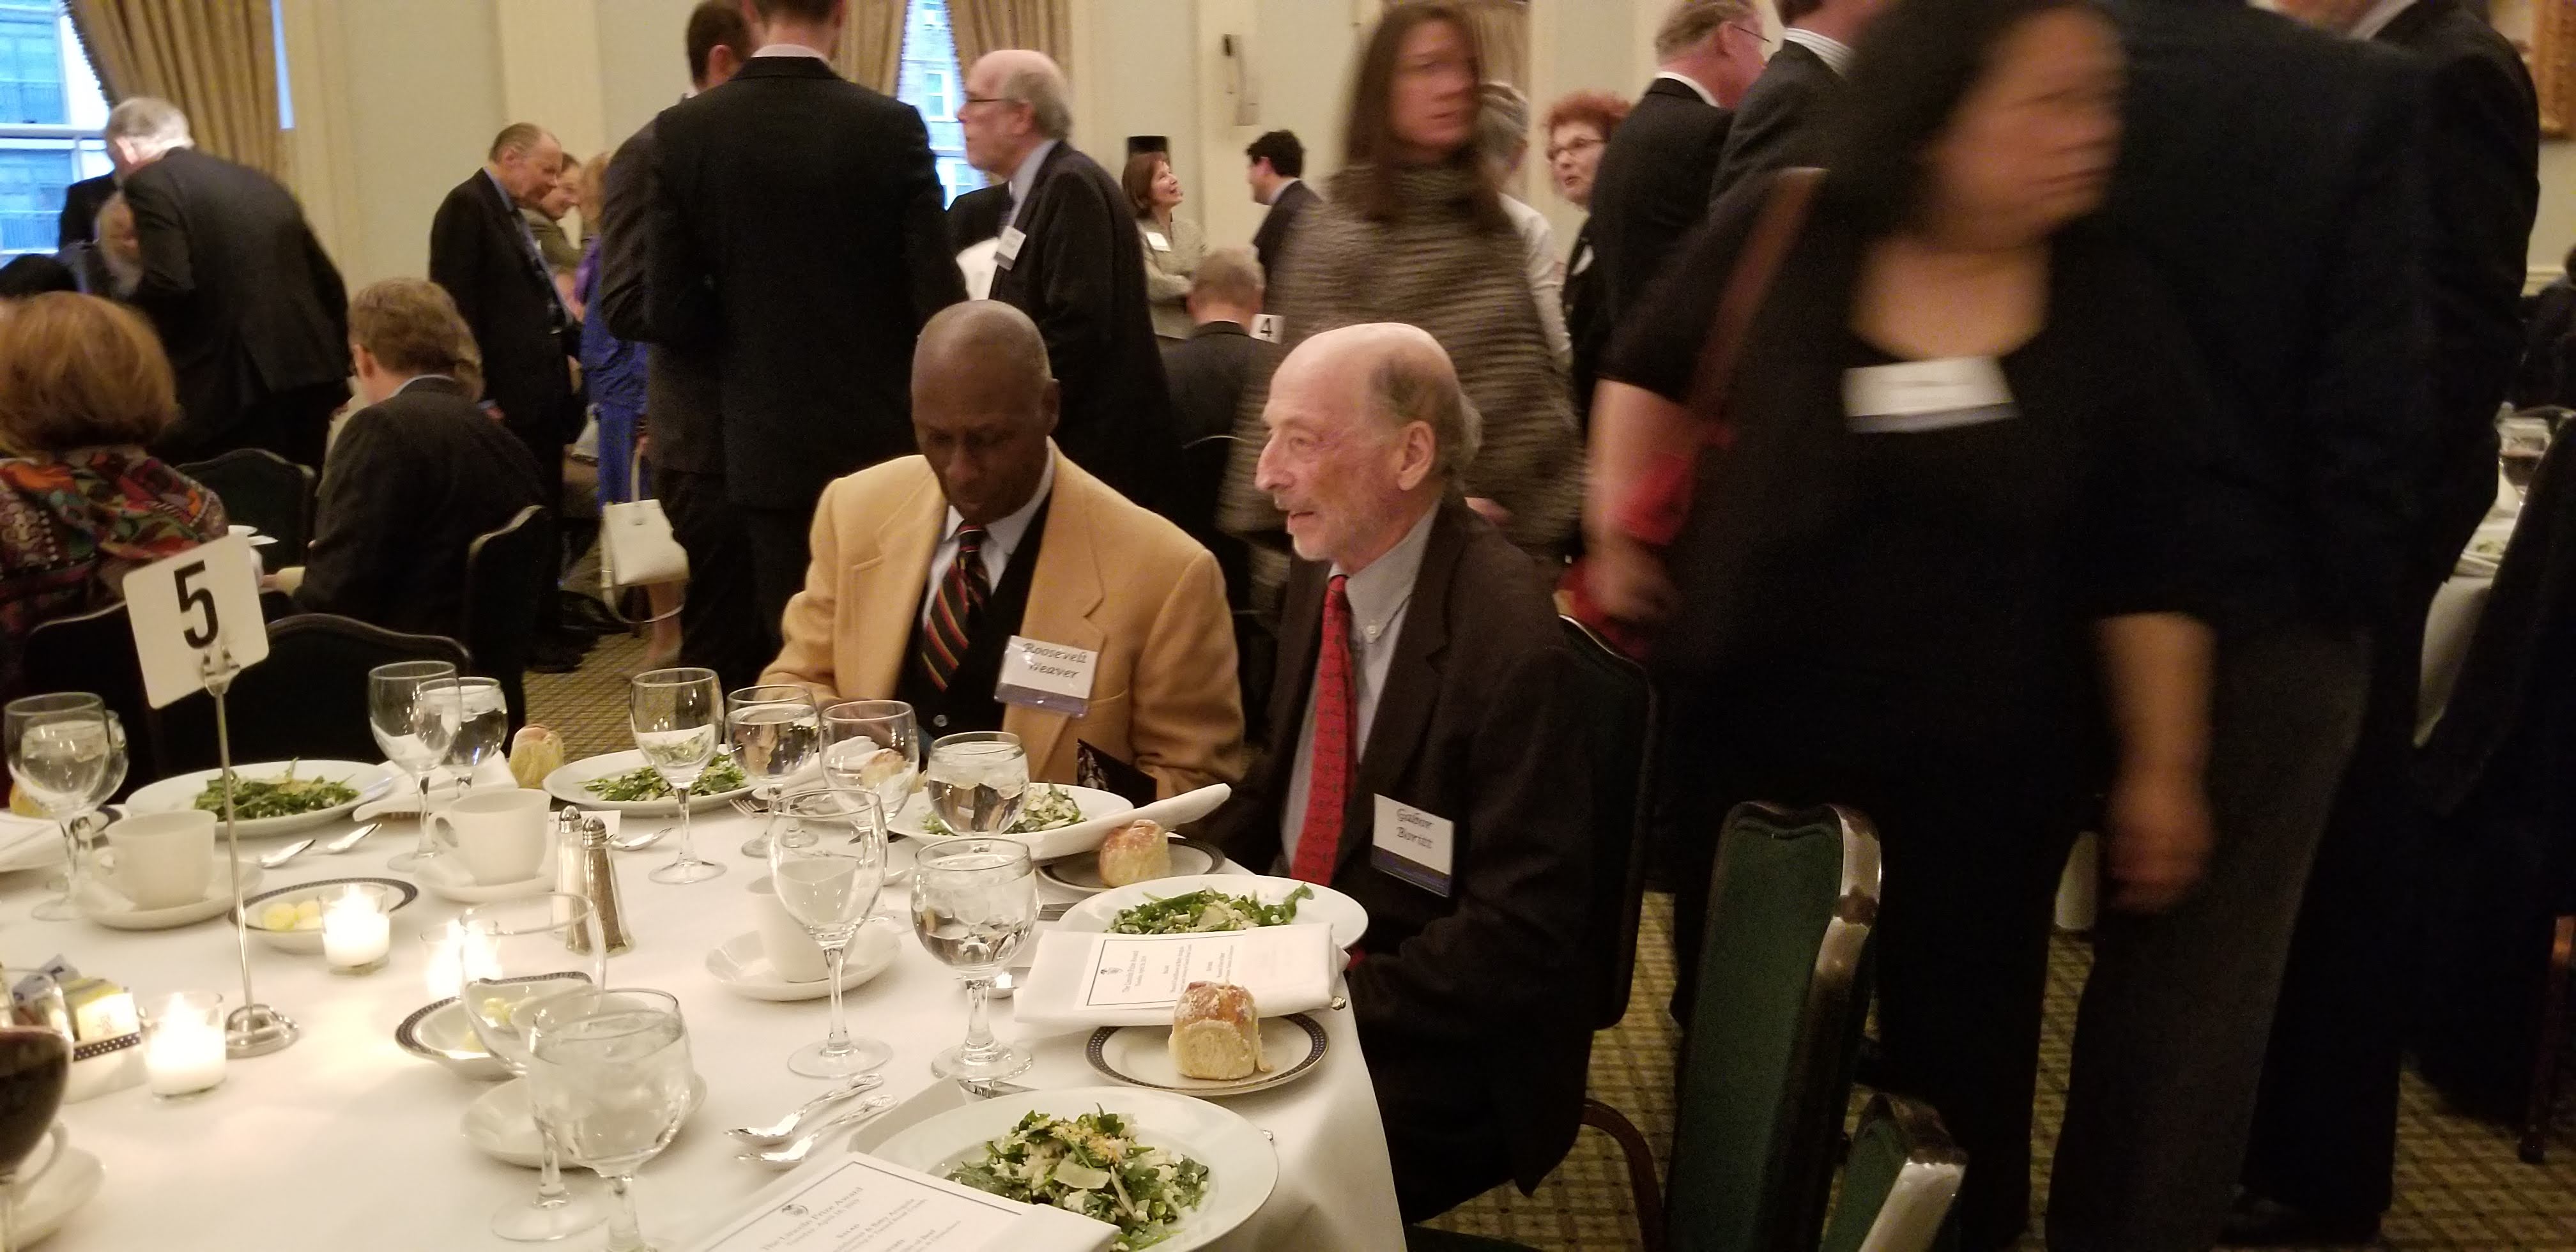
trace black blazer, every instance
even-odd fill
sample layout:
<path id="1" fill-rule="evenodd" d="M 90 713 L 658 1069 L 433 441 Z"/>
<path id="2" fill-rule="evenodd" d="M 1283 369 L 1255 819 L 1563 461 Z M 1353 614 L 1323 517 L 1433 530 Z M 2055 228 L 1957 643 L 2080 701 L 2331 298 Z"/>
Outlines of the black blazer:
<path id="1" fill-rule="evenodd" d="M 184 421 L 155 444 L 177 456 L 214 447 L 248 405 L 275 393 L 342 383 L 349 377 L 345 290 L 340 274 L 310 229 L 294 197 L 267 174 L 182 146 L 128 175 L 122 186 L 135 220 L 144 269 L 130 299 L 152 318 L 176 373 Z"/>
<path id="2" fill-rule="evenodd" d="M 65 188 L 64 205 L 58 217 L 58 249 L 68 249 L 74 245 L 95 242 L 97 213 L 118 190 L 113 173 L 76 181 Z"/>
<path id="3" fill-rule="evenodd" d="M 1231 434 L 1249 376 L 1255 362 L 1278 354 L 1276 346 L 1251 337 L 1243 326 L 1232 322 L 1209 322 L 1196 326 L 1188 339 L 1166 343 L 1160 348 L 1172 398 L 1177 438 L 1184 444 L 1209 436 Z"/>
<path id="4" fill-rule="evenodd" d="M 1372 918 L 1360 961 L 1347 972 L 1353 1009 L 1381 1104 L 1400 1108 L 1411 1090 L 1442 1106 L 1492 1106 L 1510 1139 L 1516 1177 L 1527 1188 L 1563 1158 L 1579 1121 L 1590 1039 L 1591 990 L 1581 983 L 1590 871 L 1587 759 L 1574 709 L 1574 666 L 1545 585 L 1525 553 L 1454 497 L 1440 507 L 1346 805 L 1334 887 L 1362 903 Z M 1232 858 L 1266 872 L 1280 857 L 1279 829 L 1316 664 L 1327 567 L 1300 561 L 1286 587 L 1267 753 L 1212 821 L 1214 835 Z M 1454 894 L 1446 899 L 1372 867 L 1374 797 L 1381 795 L 1454 821 Z"/>
<path id="5" fill-rule="evenodd" d="M 2535 91 L 2526 67 L 2511 42 L 2458 0 L 2416 0 L 2377 35 L 2378 42 L 2414 53 L 2430 70 L 2426 184 L 2432 223 L 2427 257 L 2433 361 L 2433 414 L 2418 569 L 2431 581 L 2446 573 L 2493 502 L 2497 443 L 2494 420 L 2521 347 L 2520 298 L 2527 267 L 2527 243 L 2536 211 L 2538 135 Z"/>
<path id="6" fill-rule="evenodd" d="M 1843 86 L 1843 78 L 1815 52 L 1799 43 L 1783 42 L 1737 107 L 1735 123 L 1726 140 L 1724 156 L 1705 197 L 1712 204 L 1751 175 L 1788 167 L 1821 164 L 1820 123 Z"/>
<path id="7" fill-rule="evenodd" d="M 2238 587 L 2270 589 L 2251 609 L 2269 616 L 2345 625 L 2366 623 L 2385 607 L 2404 568 L 2417 461 L 2428 402 L 2421 247 L 2424 235 L 2421 74 L 2398 53 L 2317 32 L 2274 13 L 2216 0 L 2107 0 L 2129 58 L 2123 137 L 2108 208 L 2116 225 L 2164 280 L 2207 367 L 2213 421 Z"/>
<path id="8" fill-rule="evenodd" d="M 579 434 L 580 415 L 575 409 L 567 358 L 572 355 L 565 332 L 568 328 L 550 274 L 528 246 L 522 217 L 487 172 L 479 168 L 450 191 L 433 216 L 428 275 L 451 295 L 483 354 L 486 397 L 500 408 L 504 423 L 534 446 L 545 442 L 568 443 Z"/>
<path id="9" fill-rule="evenodd" d="M 1686 84 L 1660 77 L 1650 84 L 1626 119 L 1614 130 L 1601 156 L 1585 231 L 1596 254 L 1592 269 L 1605 323 L 1614 328 L 1639 304 L 1676 243 L 1701 221 L 1709 205 L 1708 191 L 1735 120 L 1734 112 L 1706 102 Z"/>
<path id="10" fill-rule="evenodd" d="M 1010 195 L 1007 183 L 997 183 L 960 195 L 947 206 L 946 219 L 952 252 L 960 252 L 973 245 L 996 237 L 1000 232 L 1003 217 L 1009 209 Z"/>
<path id="11" fill-rule="evenodd" d="M 1590 219 L 1585 220 L 1568 255 L 1567 271 L 1562 290 L 1563 310 L 1572 348 L 1569 374 L 1575 411 L 1588 432 L 1589 409 L 1603 356 L 1607 350 L 1614 324 L 1604 309 L 1604 282 Z"/>
<path id="12" fill-rule="evenodd" d="M 389 629 L 464 639 L 465 558 L 473 538 L 506 524 L 527 505 L 553 504 L 524 445 L 482 410 L 460 385 L 443 378 L 424 378 L 383 402 L 352 413 L 332 446 L 319 491 L 316 536 L 307 554 L 305 579 L 294 595 L 299 610 L 342 614 Z"/>
<path id="13" fill-rule="evenodd" d="M 728 83 L 667 109 L 654 124 L 655 189 L 649 204 L 650 320 L 659 342 L 704 346 L 718 357 L 726 493 L 737 505 L 807 513 L 831 479 L 913 451 L 909 386 L 913 348 L 923 323 L 965 295 L 942 220 L 942 195 L 924 125 L 914 108 L 842 79 L 815 57 L 755 57 Z"/>
<path id="14" fill-rule="evenodd" d="M 1022 308 L 1040 327 L 1062 396 L 1056 442 L 1066 455 L 1132 501 L 1160 510 L 1160 487 L 1172 455 L 1171 400 L 1145 294 L 1143 244 L 1124 193 L 1115 179 L 1068 142 L 1059 141 L 1040 164 L 1031 191 L 1011 224 L 1025 234 L 1015 259 L 996 271 L 990 297 Z"/>
<path id="15" fill-rule="evenodd" d="M 598 281 L 591 308 L 617 338 L 648 344 L 645 417 L 655 469 L 713 476 L 723 473 L 718 361 L 705 344 L 659 343 L 651 320 L 648 209 L 656 190 L 654 123 L 650 120 L 618 148 L 605 175 Z"/>
<path id="16" fill-rule="evenodd" d="M 1256 257 L 1266 273 L 1275 273 L 1299 217 L 1305 210 L 1320 202 L 1322 198 L 1301 178 L 1283 187 L 1268 210 L 1252 241 Z"/>

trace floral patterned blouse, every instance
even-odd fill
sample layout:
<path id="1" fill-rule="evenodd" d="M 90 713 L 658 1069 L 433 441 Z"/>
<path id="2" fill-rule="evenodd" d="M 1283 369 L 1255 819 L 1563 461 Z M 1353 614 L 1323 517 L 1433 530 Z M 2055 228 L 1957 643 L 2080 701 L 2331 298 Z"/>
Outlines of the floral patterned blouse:
<path id="1" fill-rule="evenodd" d="M 121 599 L 121 580 L 128 571 L 227 533 L 223 505 L 211 492 L 134 445 L 83 448 L 0 461 L 0 695 L 16 694 L 21 684 L 20 665 L 26 636 L 41 622 L 102 607 Z"/>

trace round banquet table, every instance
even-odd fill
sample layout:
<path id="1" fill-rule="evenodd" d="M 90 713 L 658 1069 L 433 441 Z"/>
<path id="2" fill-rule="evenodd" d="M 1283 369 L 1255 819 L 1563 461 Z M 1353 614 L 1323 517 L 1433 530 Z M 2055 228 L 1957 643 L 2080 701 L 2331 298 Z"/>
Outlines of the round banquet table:
<path id="1" fill-rule="evenodd" d="M 259 998 L 297 1020 L 303 1038 L 279 1054 L 230 1062 L 226 1082 L 208 1094 L 180 1101 L 155 1100 L 140 1084 L 63 1107 L 72 1142 L 103 1160 L 105 1185 L 44 1247 L 51 1252 L 125 1252 L 153 1248 L 323 1252 L 602 1247 L 600 1229 L 551 1244 L 511 1244 L 488 1232 L 495 1207 L 533 1193 L 536 1173 L 485 1157 L 458 1130 L 466 1105 L 488 1088 L 402 1051 L 393 1030 L 428 1000 L 421 930 L 443 926 L 462 908 L 426 891 L 394 916 L 390 964 L 364 977 L 330 974 L 322 956 L 283 953 L 252 937 L 251 965 Z M 733 851 L 755 832 L 752 820 L 721 809 L 696 819 L 696 847 L 727 865 L 723 878 L 681 887 L 650 882 L 645 872 L 673 856 L 671 841 L 616 857 L 634 947 L 610 959 L 610 983 L 664 989 L 680 997 L 707 1098 L 666 1152 L 643 1168 L 636 1191 L 646 1234 L 662 1252 L 680 1252 L 736 1212 L 778 1173 L 738 1161 L 726 1127 L 767 1123 L 830 1084 L 789 1073 L 786 1056 L 826 1032 L 828 999 L 775 1004 L 726 990 L 705 967 L 711 949 L 754 928 L 750 885 L 766 867 Z M 1381 1123 L 1349 1010 L 1316 1012 L 1328 1033 L 1328 1055 L 1312 1077 L 1223 1104 L 1271 1134 L 1281 1165 L 1278 1186 L 1256 1217 L 1214 1246 L 1224 1249 L 1399 1249 L 1404 1245 Z M 242 993 L 228 918 L 153 933 L 30 919 L 45 873 L 0 876 L 0 958 L 29 967 L 56 956 L 134 990 L 140 1003 L 179 990 L 219 990 L 231 1009 Z M 893 966 L 844 995 L 853 1030 L 893 1045 L 881 1095 L 933 1097 L 929 1057 L 963 1038 L 966 999 L 956 979 L 904 929 Z M 267 874 L 261 889 L 348 876 L 397 877 L 383 863 L 417 836 L 414 823 L 398 818 L 345 855 L 306 854 Z M 1012 1081 L 1037 1089 L 1108 1084 L 1082 1054 L 1088 1032 L 1024 1039 L 1007 1000 L 994 1000 L 993 1029 L 1032 1048 L 1037 1064 Z M 889 883 L 877 911 L 900 912 L 905 889 Z M 568 1167 L 571 1186 L 598 1190 L 598 1179 Z M 1041 879 L 1042 901 L 1079 898 Z M 246 862 L 280 841 L 244 841 Z M 326 841 L 346 822 L 313 832 Z"/>

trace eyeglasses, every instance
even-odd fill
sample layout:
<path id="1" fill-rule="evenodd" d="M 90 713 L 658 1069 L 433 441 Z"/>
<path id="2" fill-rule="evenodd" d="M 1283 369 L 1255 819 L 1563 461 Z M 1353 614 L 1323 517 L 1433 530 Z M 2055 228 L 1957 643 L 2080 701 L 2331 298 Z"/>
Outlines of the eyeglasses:
<path id="1" fill-rule="evenodd" d="M 1745 34 L 1767 52 L 1774 43 L 1774 39 L 1766 34 L 1758 26 L 1751 26 L 1740 23 L 1729 23 L 1726 27 Z"/>
<path id="2" fill-rule="evenodd" d="M 1604 141 L 1596 137 L 1583 137 L 1560 146 L 1552 145 L 1547 149 L 1545 155 L 1551 162 L 1565 155 L 1583 153 L 1603 146 Z"/>
<path id="3" fill-rule="evenodd" d="M 962 102 L 961 109 L 968 106 L 999 103 L 1003 104 L 1020 103 L 1003 97 L 988 97 L 969 94 Z"/>

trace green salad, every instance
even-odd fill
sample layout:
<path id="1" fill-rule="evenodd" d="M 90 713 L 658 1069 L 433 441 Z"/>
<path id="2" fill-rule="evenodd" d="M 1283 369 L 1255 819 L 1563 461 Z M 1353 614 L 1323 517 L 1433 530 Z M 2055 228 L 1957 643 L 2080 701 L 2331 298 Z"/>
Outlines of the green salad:
<path id="1" fill-rule="evenodd" d="M 1025 799 L 1018 819 L 1002 833 L 1007 834 L 1024 834 L 1070 826 L 1084 820 L 1078 804 L 1060 785 L 1042 784 L 1032 788 Z M 933 835 L 943 837 L 953 836 L 955 832 L 934 813 L 923 817 L 924 830 Z"/>
<path id="2" fill-rule="evenodd" d="M 1293 923 L 1299 901 L 1313 896 L 1312 886 L 1300 885 L 1276 905 L 1263 903 L 1253 897 L 1229 895 L 1209 888 L 1149 901 L 1118 912 L 1110 924 L 1109 933 L 1145 935 L 1233 931 Z"/>
<path id="3" fill-rule="evenodd" d="M 1133 1252 L 1164 1240 L 1176 1222 L 1205 1199 L 1210 1170 L 1198 1161 L 1140 1143 L 1128 1118 L 1100 1109 L 1068 1120 L 1033 1110 L 1003 1136 L 984 1144 L 982 1160 L 959 1166 L 948 1175 L 951 1180 L 1004 1198 L 1061 1208 L 1117 1226 L 1121 1232 L 1112 1252 Z"/>
<path id="4" fill-rule="evenodd" d="M 650 765 L 590 780 L 582 785 L 590 793 L 610 802 L 647 802 L 667 798 L 672 791 L 666 780 Z M 740 767 L 729 757 L 719 757 L 712 761 L 692 786 L 689 794 L 703 797 L 747 788 L 749 782 Z"/>
<path id="5" fill-rule="evenodd" d="M 290 762 L 285 773 L 275 778 L 255 779 L 234 774 L 234 818 L 241 820 L 287 817 L 310 813 L 357 801 L 359 792 L 340 781 L 323 778 L 296 779 L 295 772 L 300 762 Z M 193 808 L 222 814 L 224 806 L 223 775 L 218 776 L 194 799 Z"/>

